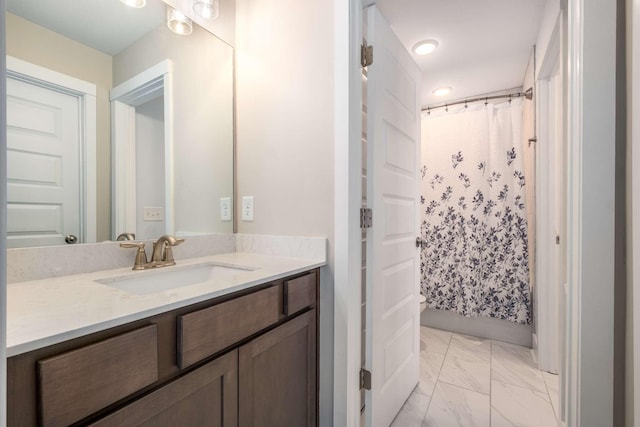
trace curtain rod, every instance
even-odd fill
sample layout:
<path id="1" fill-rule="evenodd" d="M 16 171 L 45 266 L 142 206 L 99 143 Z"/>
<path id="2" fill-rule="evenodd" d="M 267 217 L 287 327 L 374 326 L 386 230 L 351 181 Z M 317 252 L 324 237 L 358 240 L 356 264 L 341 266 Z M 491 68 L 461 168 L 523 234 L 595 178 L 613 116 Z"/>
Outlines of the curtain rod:
<path id="1" fill-rule="evenodd" d="M 448 103 L 440 104 L 433 106 L 424 107 L 421 111 L 429 113 L 430 111 L 435 109 L 444 108 L 448 109 L 448 107 L 457 105 L 464 104 L 481 101 L 485 101 L 485 106 L 488 100 L 507 98 L 510 100 L 513 98 L 524 97 L 529 100 L 533 100 L 533 88 L 529 88 L 524 92 L 518 92 L 509 94 L 480 97 L 472 98 L 459 101 Z"/>

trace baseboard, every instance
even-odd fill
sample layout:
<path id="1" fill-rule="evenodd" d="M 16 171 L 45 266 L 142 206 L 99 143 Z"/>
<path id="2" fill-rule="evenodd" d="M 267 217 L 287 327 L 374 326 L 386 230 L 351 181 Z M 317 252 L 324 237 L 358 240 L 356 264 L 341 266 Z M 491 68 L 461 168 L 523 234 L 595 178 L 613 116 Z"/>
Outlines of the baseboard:
<path id="1" fill-rule="evenodd" d="M 481 317 L 468 318 L 453 312 L 433 309 L 426 309 L 421 315 L 421 325 L 463 334 L 500 341 L 530 347 L 532 347 L 532 329 L 531 325 L 524 325 L 500 319 Z"/>

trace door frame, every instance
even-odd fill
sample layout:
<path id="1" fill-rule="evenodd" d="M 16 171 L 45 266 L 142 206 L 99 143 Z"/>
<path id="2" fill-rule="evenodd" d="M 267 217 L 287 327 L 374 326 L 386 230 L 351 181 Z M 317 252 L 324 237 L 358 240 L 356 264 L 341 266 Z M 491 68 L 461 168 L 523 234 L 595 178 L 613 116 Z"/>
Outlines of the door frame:
<path id="1" fill-rule="evenodd" d="M 566 402 L 566 422 L 568 427 L 580 426 L 582 420 L 588 420 L 589 425 L 613 426 L 614 343 L 615 197 L 617 23 L 617 0 L 568 0 L 568 56 L 566 85 L 567 95 L 567 261 L 566 354 L 566 366 L 564 391 Z"/>
<path id="2" fill-rule="evenodd" d="M 360 409 L 361 327 L 361 309 L 362 293 L 361 286 L 362 242 L 359 213 L 362 202 L 362 75 L 360 60 L 361 45 L 363 38 L 363 9 L 366 5 L 360 0 L 334 0 L 334 35 L 335 63 L 334 67 L 335 91 L 334 118 L 335 146 L 334 222 L 335 232 L 334 309 L 333 426 L 359 426 L 361 418 Z"/>
<path id="3" fill-rule="evenodd" d="M 557 156 L 559 143 L 564 146 L 562 134 L 558 135 L 555 129 L 550 129 L 551 115 L 558 117 L 558 112 L 562 113 L 559 119 L 563 121 L 563 102 L 550 106 L 549 94 L 553 92 L 550 87 L 550 79 L 556 72 L 562 83 L 563 70 L 562 57 L 562 26 L 563 14 L 561 10 L 558 16 L 536 80 L 537 93 L 536 166 L 536 211 L 538 216 L 536 234 L 536 287 L 537 296 L 534 306 L 536 310 L 536 323 L 538 367 L 542 370 L 558 374 L 560 363 L 560 342 L 562 323 L 560 306 L 562 299 L 557 281 L 562 270 L 562 256 L 560 247 L 566 244 L 562 228 L 561 211 L 557 192 L 564 181 L 561 162 L 563 157 Z M 553 240 L 556 235 L 560 237 L 560 246 Z M 549 171 L 552 167 L 553 182 L 549 180 Z M 551 195 L 548 191 L 551 187 L 555 188 Z M 560 219 L 560 228 L 555 222 Z"/>
<path id="4" fill-rule="evenodd" d="M 628 293 L 631 289 L 631 295 L 627 294 L 630 302 L 627 306 L 627 313 L 631 313 L 633 335 L 627 331 L 627 339 L 631 340 L 633 344 L 628 352 L 633 361 L 633 378 L 628 377 L 627 392 L 633 390 L 632 396 L 627 396 L 626 403 L 632 407 L 627 409 L 627 419 L 631 418 L 637 424 L 640 420 L 640 356 L 640 304 L 640 226 L 632 225 L 630 263 L 631 267 Z M 632 147 L 629 154 L 631 164 L 626 163 L 631 176 L 631 218 L 640 218 L 640 148 L 640 95 L 640 84 L 631 83 L 629 88 L 631 95 L 628 101 L 628 119 L 630 135 L 628 137 L 628 146 Z M 627 12 L 631 22 L 630 36 L 631 40 L 628 59 L 631 68 L 627 70 L 627 83 L 631 81 L 631 76 L 637 76 L 640 71 L 640 4 L 637 0 L 627 3 Z"/>
<path id="5" fill-rule="evenodd" d="M 78 99 L 80 115 L 79 119 L 80 127 L 79 135 L 80 139 L 80 196 L 80 243 L 95 243 L 97 238 L 97 203 L 96 192 L 97 182 L 96 171 L 97 167 L 96 146 L 97 142 L 96 105 L 96 85 L 11 56 L 6 56 L 6 76 L 31 84 L 74 97 Z"/>
<path id="6" fill-rule="evenodd" d="M 6 100 L 0 105 L 0 271 L 7 271 L 6 266 L 6 237 L 7 233 L 6 222 L 7 211 L 6 207 L 7 195 L 7 159 L 6 144 L 7 140 L 6 123 Z M 7 418 L 7 386 L 6 353 L 7 297 L 6 274 L 0 274 L 0 427 L 5 427 Z M 6 43 L 0 43 L 0 99 L 6 99 Z M 6 0 L 0 0 L 0 34 L 6 35 Z"/>
<path id="7" fill-rule="evenodd" d="M 136 186 L 130 184 L 136 181 L 136 107 L 160 96 L 164 96 L 164 147 L 165 229 L 166 234 L 172 235 L 174 231 L 174 200 L 173 173 L 174 169 L 173 152 L 174 143 L 173 88 L 172 82 L 173 68 L 171 59 L 166 59 L 111 89 L 110 94 L 111 107 L 112 145 L 112 236 L 114 240 L 120 232 L 136 233 Z"/>
<path id="8" fill-rule="evenodd" d="M 565 75 L 568 147 L 567 274 L 568 278 L 566 343 L 567 383 L 563 393 L 567 398 L 567 427 L 578 426 L 581 418 L 612 420 L 613 370 L 603 368 L 613 366 L 613 286 L 598 287 L 613 280 L 613 214 L 610 210 L 615 166 L 612 161 L 615 150 L 615 55 L 616 11 L 615 0 L 566 0 L 567 22 L 568 69 Z M 368 0 L 349 0 L 348 5 L 339 0 L 334 0 L 335 16 L 335 101 L 335 232 L 334 393 L 334 425 L 360 426 L 359 389 L 360 345 L 358 339 L 360 316 L 359 264 L 361 256 L 358 239 L 359 225 L 357 210 L 361 196 L 358 148 L 361 134 L 360 115 L 361 98 L 359 53 L 362 36 L 362 3 L 376 3 Z M 599 185 L 586 191 L 584 187 L 598 179 L 605 180 L 607 189 Z M 586 167 L 601 160 L 603 155 L 606 161 L 602 168 L 588 171 Z M 593 220 L 597 216 L 605 219 L 605 227 Z M 589 243 L 595 240 L 604 242 L 597 247 Z M 605 103 L 596 102 L 601 95 Z M 600 145 L 599 140 L 612 142 Z M 593 311 L 599 298 L 601 304 Z M 584 310 L 590 316 L 581 316 Z"/>

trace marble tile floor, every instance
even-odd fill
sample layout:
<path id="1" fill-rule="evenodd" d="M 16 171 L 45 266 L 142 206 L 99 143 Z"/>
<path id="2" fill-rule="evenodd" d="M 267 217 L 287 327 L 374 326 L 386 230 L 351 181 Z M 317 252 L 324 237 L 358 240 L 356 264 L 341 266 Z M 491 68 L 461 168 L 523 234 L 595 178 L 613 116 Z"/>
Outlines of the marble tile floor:
<path id="1" fill-rule="evenodd" d="M 540 371 L 536 368 L 531 349 L 515 345 L 448 332 L 421 326 L 421 348 L 420 381 L 393 422 L 392 427 L 513 427 L 557 427 L 556 415 L 558 410 L 558 376 Z"/>

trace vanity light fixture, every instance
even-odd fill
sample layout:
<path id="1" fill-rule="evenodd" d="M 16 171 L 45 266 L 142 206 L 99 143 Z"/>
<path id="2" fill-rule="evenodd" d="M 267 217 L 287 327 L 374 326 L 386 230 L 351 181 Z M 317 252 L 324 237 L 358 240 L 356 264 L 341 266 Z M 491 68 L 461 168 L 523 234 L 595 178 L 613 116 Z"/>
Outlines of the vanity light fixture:
<path id="1" fill-rule="evenodd" d="M 175 9 L 170 6 L 167 6 L 167 25 L 170 30 L 175 33 L 181 35 L 188 35 L 192 33 L 193 27 L 192 22 L 189 18 L 179 11 Z"/>
<path id="2" fill-rule="evenodd" d="M 135 8 L 141 8 L 145 7 L 146 3 L 146 0 L 119 0 L 123 3 L 128 6 Z"/>
<path id="3" fill-rule="evenodd" d="M 452 91 L 452 87 L 446 86 L 447 87 L 442 87 L 435 89 L 432 93 L 436 96 L 444 96 L 450 94 Z"/>
<path id="4" fill-rule="evenodd" d="M 193 0 L 193 9 L 196 14 L 201 17 L 208 20 L 212 20 L 216 19 L 219 15 L 219 0 Z"/>
<path id="5" fill-rule="evenodd" d="M 431 39 L 427 40 L 424 40 L 417 43 L 413 46 L 413 50 L 416 54 L 421 56 L 431 54 L 439 45 L 438 41 Z"/>

